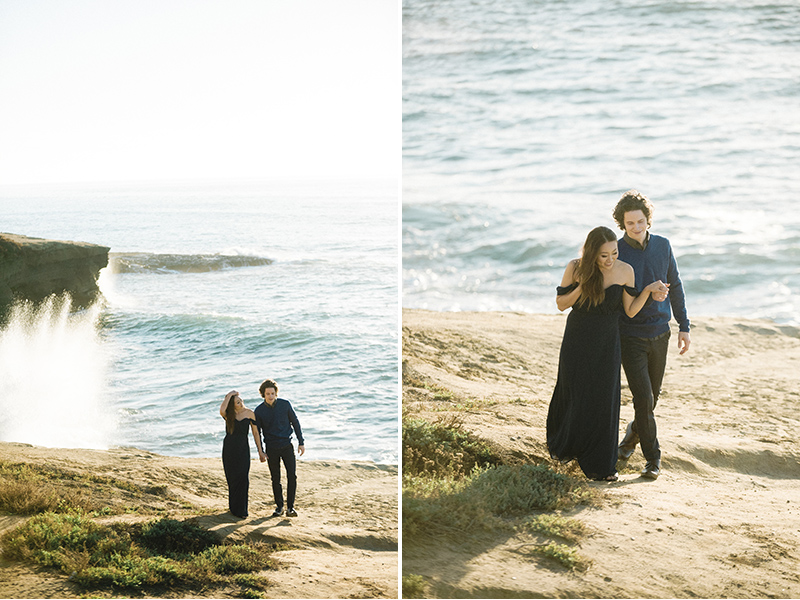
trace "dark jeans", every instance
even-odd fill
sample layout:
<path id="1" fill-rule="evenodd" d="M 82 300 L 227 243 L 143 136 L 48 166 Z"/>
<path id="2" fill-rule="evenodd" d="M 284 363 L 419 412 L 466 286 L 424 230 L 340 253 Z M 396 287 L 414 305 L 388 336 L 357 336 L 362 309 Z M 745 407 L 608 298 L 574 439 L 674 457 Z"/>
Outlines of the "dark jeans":
<path id="1" fill-rule="evenodd" d="M 286 505 L 289 510 L 294 507 L 297 486 L 296 467 L 296 461 L 293 444 L 290 444 L 282 448 L 278 449 L 270 447 L 267 451 L 269 467 L 275 504 L 279 508 L 283 508 L 283 492 L 281 484 L 281 471 L 280 464 L 282 459 L 287 473 L 287 490 Z"/>
<path id="2" fill-rule="evenodd" d="M 637 435 L 646 461 L 659 461 L 661 456 L 654 413 L 654 409 L 657 403 L 664 375 L 670 336 L 670 331 L 654 338 L 642 338 L 623 336 L 621 340 L 622 363 L 633 399 L 635 415 L 634 422 L 631 424 L 635 439 L 629 441 L 635 446 Z"/>

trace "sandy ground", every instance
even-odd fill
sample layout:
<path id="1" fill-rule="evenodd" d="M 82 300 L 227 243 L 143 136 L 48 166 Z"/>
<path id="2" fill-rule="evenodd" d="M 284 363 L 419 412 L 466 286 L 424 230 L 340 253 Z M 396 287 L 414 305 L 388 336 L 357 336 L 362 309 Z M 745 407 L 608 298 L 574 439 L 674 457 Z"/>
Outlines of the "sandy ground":
<path id="1" fill-rule="evenodd" d="M 619 598 L 800 598 L 800 331 L 763 321 L 728 318 L 698 318 L 693 323 L 691 352 L 679 357 L 674 333 L 662 395 L 656 413 L 663 456 L 661 477 L 654 482 L 638 477 L 644 461 L 639 448 L 627 464 L 620 463 L 620 482 L 590 484 L 604 491 L 599 506 L 577 508 L 566 514 L 586 523 L 590 532 L 577 551 L 592 562 L 587 572 L 571 572 L 544 559 L 533 559 L 523 546 L 532 540 L 521 534 L 467 537 L 460 543 L 431 539 L 429 544 L 403 556 L 403 573 L 425 576 L 438 597 L 487 598 L 598 597 Z M 432 391 L 404 388 L 404 409 L 433 420 L 457 413 L 467 429 L 493 441 L 521 460 L 546 457 L 545 417 L 554 384 L 565 315 L 528 315 L 509 313 L 437 313 L 407 309 L 403 313 L 404 371 L 455 392 L 453 399 L 435 399 Z M 621 434 L 634 412 L 623 375 Z"/>
<path id="2" fill-rule="evenodd" d="M 131 481 L 143 486 L 166 486 L 170 494 L 197 507 L 194 511 L 176 510 L 179 519 L 199 515 L 199 523 L 226 539 L 290 543 L 294 549 L 275 553 L 281 568 L 263 573 L 273 583 L 267 594 L 273 598 L 396 598 L 398 594 L 398 475 L 396 466 L 382 466 L 367 462 L 319 461 L 299 460 L 298 465 L 298 518 L 271 518 L 274 507 L 267 465 L 254 460 L 251 467 L 250 517 L 238 521 L 227 512 L 227 488 L 220 459 L 168 457 L 134 449 L 114 449 L 106 451 L 50 449 L 0 442 L 0 460 L 15 462 L 45 462 L 53 466 Z M 78 592 L 63 576 L 0 559 L 0 598 L 56 598 L 77 597 Z M 0 532 L 20 523 L 20 517 L 0 516 Z M 121 514 L 118 519 L 132 518 Z"/>

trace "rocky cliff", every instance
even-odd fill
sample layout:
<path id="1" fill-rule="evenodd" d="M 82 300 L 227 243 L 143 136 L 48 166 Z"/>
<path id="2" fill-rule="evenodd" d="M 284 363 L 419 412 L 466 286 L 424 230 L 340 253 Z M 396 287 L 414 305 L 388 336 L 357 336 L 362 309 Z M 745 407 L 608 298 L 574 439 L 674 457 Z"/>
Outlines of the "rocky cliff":
<path id="1" fill-rule="evenodd" d="M 99 294 L 97 280 L 100 270 L 108 264 L 108 247 L 87 243 L 49 240 L 4 233 L 0 233 L 0 319 L 15 299 L 23 299 L 38 302 L 52 294 L 67 292 L 72 296 L 74 306 L 80 307 L 89 305 Z"/>

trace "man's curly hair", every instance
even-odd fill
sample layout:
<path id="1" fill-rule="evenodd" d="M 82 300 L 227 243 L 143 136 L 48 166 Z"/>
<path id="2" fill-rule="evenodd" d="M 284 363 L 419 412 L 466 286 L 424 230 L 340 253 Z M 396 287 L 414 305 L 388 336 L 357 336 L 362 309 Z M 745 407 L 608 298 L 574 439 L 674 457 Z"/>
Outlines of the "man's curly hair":
<path id="1" fill-rule="evenodd" d="M 633 188 L 623 193 L 613 212 L 613 217 L 621 230 L 625 231 L 624 216 L 626 212 L 641 210 L 647 219 L 648 229 L 652 224 L 652 216 L 654 211 L 654 207 L 648 198 Z"/>

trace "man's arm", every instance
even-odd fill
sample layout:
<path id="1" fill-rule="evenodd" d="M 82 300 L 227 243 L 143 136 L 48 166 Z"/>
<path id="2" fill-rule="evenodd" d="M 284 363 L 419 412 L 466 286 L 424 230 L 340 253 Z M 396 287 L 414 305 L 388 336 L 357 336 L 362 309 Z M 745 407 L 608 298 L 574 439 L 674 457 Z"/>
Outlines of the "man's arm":
<path id="1" fill-rule="evenodd" d="M 669 250 L 669 262 L 667 275 L 669 286 L 669 297 L 672 310 L 676 320 L 679 324 L 678 345 L 681 355 L 686 353 L 689 349 L 691 343 L 690 334 L 690 321 L 687 313 L 685 301 L 685 296 L 677 265 L 677 263 L 670 245 Z"/>
<path id="2" fill-rule="evenodd" d="M 298 452 L 301 457 L 303 455 L 305 450 L 304 445 L 304 440 L 300 424 L 295 412 L 290 404 L 288 411 L 288 415 L 290 423 L 298 440 Z"/>

